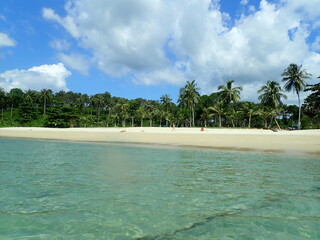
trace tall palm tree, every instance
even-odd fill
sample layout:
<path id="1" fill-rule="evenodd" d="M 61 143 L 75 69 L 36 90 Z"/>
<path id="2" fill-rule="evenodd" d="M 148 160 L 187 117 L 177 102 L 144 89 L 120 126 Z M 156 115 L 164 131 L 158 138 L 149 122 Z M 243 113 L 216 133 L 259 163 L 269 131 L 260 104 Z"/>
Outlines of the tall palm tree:
<path id="1" fill-rule="evenodd" d="M 233 129 L 235 126 L 235 121 L 238 117 L 240 113 L 240 111 L 237 111 L 233 108 L 229 109 L 226 113 L 227 117 L 230 119 Z"/>
<path id="2" fill-rule="evenodd" d="M 6 102 L 6 93 L 3 88 L 0 87 L 0 99 L 1 115 L 3 117 L 1 117 L 3 120 L 4 113 L 4 109 Z"/>
<path id="3" fill-rule="evenodd" d="M 200 88 L 198 88 L 196 82 L 195 84 L 195 80 L 191 81 L 192 82 L 187 81 L 186 85 L 180 90 L 180 94 L 179 98 L 180 104 L 187 106 L 191 111 L 191 115 L 190 117 L 192 126 L 195 126 L 195 106 L 198 101 L 200 97 L 200 95 L 198 91 L 200 91 Z"/>
<path id="4" fill-rule="evenodd" d="M 281 75 L 282 77 L 283 75 L 282 81 L 286 82 L 284 86 L 285 90 L 289 92 L 290 91 L 292 90 L 297 93 L 298 99 L 299 114 L 298 119 L 298 129 L 300 129 L 301 120 L 301 110 L 300 97 L 299 93 L 305 88 L 306 84 L 306 80 L 311 78 L 312 75 L 305 70 L 306 69 L 301 69 L 302 65 L 298 66 L 297 64 L 291 63 L 284 71 Z"/>
<path id="5" fill-rule="evenodd" d="M 206 129 L 207 125 L 207 121 L 210 120 L 208 119 L 212 117 L 212 113 L 209 112 L 211 111 L 207 108 L 203 108 L 203 111 L 201 115 L 201 119 L 204 120 L 204 125 Z"/>
<path id="6" fill-rule="evenodd" d="M 53 93 L 51 89 L 42 89 L 40 93 L 41 95 L 42 100 L 43 98 L 43 115 L 47 114 L 46 113 L 46 110 L 47 102 L 52 96 Z"/>
<path id="7" fill-rule="evenodd" d="M 252 117 L 260 114 L 260 112 L 258 108 L 253 106 L 251 105 L 253 104 L 248 103 L 243 106 L 242 110 L 246 117 L 248 117 L 248 128 L 251 128 L 251 123 Z"/>
<path id="8" fill-rule="evenodd" d="M 228 80 L 226 83 L 226 85 L 222 85 L 218 86 L 218 90 L 222 90 L 219 93 L 221 100 L 228 104 L 231 102 L 237 103 L 240 98 L 240 92 L 242 91 L 242 87 L 232 87 L 234 80 Z"/>
<path id="9" fill-rule="evenodd" d="M 101 108 L 102 110 L 105 106 L 105 103 L 104 98 L 102 94 L 95 94 L 93 98 L 94 106 L 97 107 L 97 113 L 98 121 L 98 125 L 100 125 L 100 114 Z"/>
<path id="10" fill-rule="evenodd" d="M 274 108 L 280 106 L 278 105 L 282 105 L 282 100 L 280 99 L 287 99 L 287 97 L 286 95 L 281 92 L 283 92 L 278 82 L 274 81 L 267 81 L 266 85 L 262 86 L 260 90 L 258 90 L 258 93 L 261 93 L 258 98 L 261 102 L 263 104 Z"/>
<path id="11" fill-rule="evenodd" d="M 128 114 L 129 104 L 124 102 L 120 102 L 122 103 L 118 103 L 115 108 L 116 108 L 118 112 L 121 117 L 122 121 L 122 126 L 125 127 L 126 125 L 126 119 L 128 118 Z"/>
<path id="12" fill-rule="evenodd" d="M 29 104 L 32 105 L 37 98 L 37 92 L 32 90 L 29 90 L 25 92 L 24 97 L 24 101 Z"/>
<path id="13" fill-rule="evenodd" d="M 268 120 L 272 114 L 272 109 L 271 109 L 267 107 L 263 107 L 265 108 L 260 109 L 259 114 L 263 119 L 264 123 L 264 128 L 267 129 L 268 127 Z"/>
<path id="14" fill-rule="evenodd" d="M 169 113 L 169 108 L 172 100 L 168 94 L 164 94 L 166 95 L 161 96 L 160 100 L 161 102 L 164 106 L 166 110 L 166 113 Z M 168 121 L 166 119 L 166 125 L 168 125 Z"/>
<path id="15" fill-rule="evenodd" d="M 219 120 L 219 127 L 222 127 L 222 116 L 225 111 L 224 108 L 224 102 L 220 101 L 216 103 L 213 106 L 208 108 L 208 110 L 212 111 L 216 113 L 217 113 Z"/>
<path id="16" fill-rule="evenodd" d="M 141 128 L 143 125 L 143 121 L 146 116 L 146 112 L 144 108 L 145 107 L 139 107 L 137 110 L 137 115 L 140 117 L 141 121 Z"/>
<path id="17" fill-rule="evenodd" d="M 167 116 L 167 112 L 166 111 L 157 109 L 157 115 L 158 115 L 160 119 L 159 126 L 160 128 L 162 125 L 162 119 L 165 118 L 166 114 Z M 167 126 L 167 123 L 166 124 Z"/>

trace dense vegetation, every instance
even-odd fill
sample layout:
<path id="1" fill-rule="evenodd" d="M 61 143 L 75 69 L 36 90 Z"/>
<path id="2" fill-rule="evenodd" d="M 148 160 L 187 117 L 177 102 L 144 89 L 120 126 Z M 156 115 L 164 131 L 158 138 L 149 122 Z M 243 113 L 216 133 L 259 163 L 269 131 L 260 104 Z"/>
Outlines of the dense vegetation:
<path id="1" fill-rule="evenodd" d="M 277 81 L 268 81 L 258 92 L 259 104 L 251 102 L 240 101 L 242 88 L 238 86 L 234 87 L 234 81 L 230 80 L 218 87 L 218 91 L 208 95 L 201 95 L 195 81 L 188 82 L 180 90 L 177 104 L 173 103 L 169 95 L 164 95 L 158 100 L 148 100 L 140 98 L 130 100 L 123 98 L 112 96 L 107 92 L 90 96 L 86 94 L 62 91 L 55 93 L 49 89 L 44 89 L 40 91 L 29 90 L 25 92 L 18 88 L 14 88 L 7 92 L 0 88 L 0 127 L 16 126 L 57 127 L 120 127 L 143 126 L 168 126 L 187 127 L 191 126 L 212 127 L 282 128 L 293 127 L 300 127 L 300 118 L 302 128 L 312 128 L 319 127 L 320 121 L 320 83 L 308 86 L 305 81 L 312 76 L 295 64 L 290 64 L 282 75 L 285 82 L 285 89 L 289 91 L 293 90 L 298 94 L 299 106 L 292 105 L 288 106 L 281 103 L 286 96 Z M 305 100 L 300 112 L 300 92 L 304 90 L 312 93 Z"/>

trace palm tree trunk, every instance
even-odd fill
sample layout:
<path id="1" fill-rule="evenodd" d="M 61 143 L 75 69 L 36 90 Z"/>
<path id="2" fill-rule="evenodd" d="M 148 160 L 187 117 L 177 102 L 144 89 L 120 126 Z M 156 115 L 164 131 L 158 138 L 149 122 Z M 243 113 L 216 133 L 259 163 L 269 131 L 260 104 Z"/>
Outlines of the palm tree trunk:
<path id="1" fill-rule="evenodd" d="M 248 128 L 251 128 L 251 115 L 249 115 Z"/>
<path id="2" fill-rule="evenodd" d="M 276 117 L 274 118 L 275 120 L 275 122 L 279 130 L 281 130 L 281 128 L 277 121 Z"/>
<path id="3" fill-rule="evenodd" d="M 3 120 L 4 113 L 4 109 L 2 107 L 2 118 Z"/>
<path id="4" fill-rule="evenodd" d="M 12 119 L 13 111 L 13 105 L 12 103 L 11 108 L 10 119 Z"/>
<path id="5" fill-rule="evenodd" d="M 141 118 L 141 128 L 143 125 L 143 118 Z"/>
<path id="6" fill-rule="evenodd" d="M 132 127 L 134 127 L 134 117 L 132 117 Z"/>
<path id="7" fill-rule="evenodd" d="M 221 114 L 219 114 L 219 127 L 221 128 L 222 127 L 222 123 Z"/>
<path id="8" fill-rule="evenodd" d="M 298 98 L 299 111 L 298 122 L 298 128 L 300 131 L 301 127 L 301 110 L 300 99 L 299 92 L 297 92 Z"/>
<path id="9" fill-rule="evenodd" d="M 194 128 L 195 124 L 195 120 L 194 107 L 192 107 L 192 125 Z"/>
<path id="10" fill-rule="evenodd" d="M 205 118 L 204 123 L 206 129 L 207 127 L 207 120 Z"/>
<path id="11" fill-rule="evenodd" d="M 44 111 L 43 115 L 47 114 L 46 113 L 46 97 L 44 97 L 44 106 L 43 107 Z"/>
<path id="12" fill-rule="evenodd" d="M 271 117 L 270 124 L 269 125 L 269 129 L 272 127 L 273 117 Z"/>
<path id="13" fill-rule="evenodd" d="M 109 112 L 107 118 L 107 127 L 109 127 L 109 123 L 110 119 L 111 109 L 109 107 Z"/>

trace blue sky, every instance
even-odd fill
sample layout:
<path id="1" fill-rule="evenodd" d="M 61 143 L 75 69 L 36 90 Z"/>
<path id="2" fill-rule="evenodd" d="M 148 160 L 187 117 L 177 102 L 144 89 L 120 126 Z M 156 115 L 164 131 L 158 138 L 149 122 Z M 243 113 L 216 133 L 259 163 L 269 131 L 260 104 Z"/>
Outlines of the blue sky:
<path id="1" fill-rule="evenodd" d="M 305 69 L 316 77 L 320 75 L 320 25 L 319 0 L 268 0 L 176 0 L 172 1 L 166 0 L 121 0 L 117 1 L 107 0 L 3 0 L 0 4 L 0 86 L 8 91 L 15 86 L 24 90 L 50 88 L 55 91 L 64 90 L 92 94 L 108 91 L 113 95 L 131 99 L 141 97 L 149 99 L 158 99 L 164 94 L 168 94 L 176 100 L 179 90 L 187 80 L 195 79 L 204 95 L 217 90 L 217 86 L 229 79 L 235 80 L 235 84 L 243 86 L 244 90 L 241 96 L 243 100 L 257 101 L 257 90 L 268 80 L 281 80 L 281 72 L 291 63 L 302 64 Z M 289 92 L 288 103 L 296 103 L 296 97 Z"/>

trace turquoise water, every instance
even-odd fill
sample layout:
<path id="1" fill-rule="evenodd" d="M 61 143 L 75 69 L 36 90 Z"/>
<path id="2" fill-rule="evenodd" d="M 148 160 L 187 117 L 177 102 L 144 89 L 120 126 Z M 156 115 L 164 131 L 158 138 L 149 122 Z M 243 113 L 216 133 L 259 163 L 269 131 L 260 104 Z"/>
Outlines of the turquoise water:
<path id="1" fill-rule="evenodd" d="M 168 149 L 147 147 L 41 141 L 6 139 L 0 139 L 0 239 L 182 239 L 320 239 L 320 161 L 318 157 L 302 156 L 286 156 L 239 152 L 224 152 L 205 150 Z"/>

